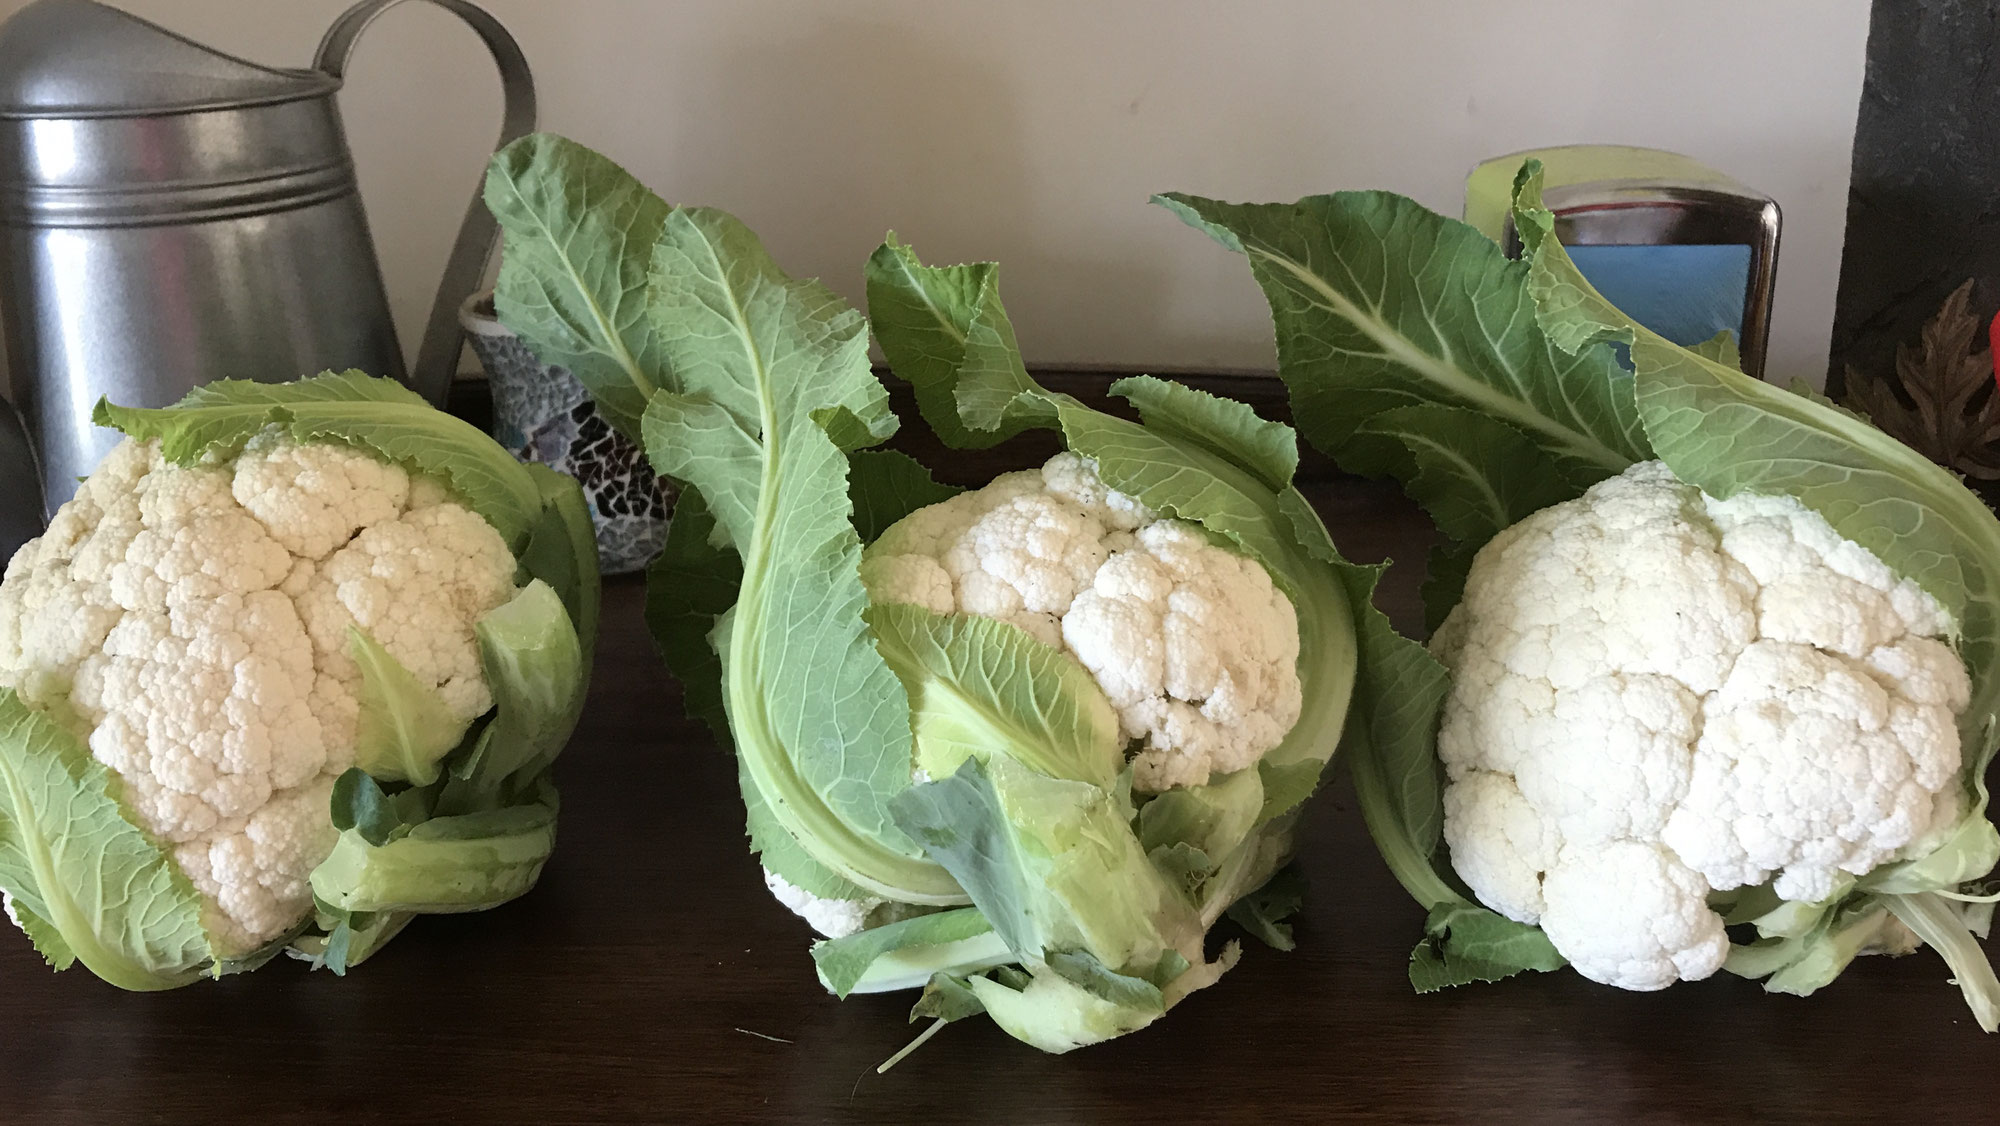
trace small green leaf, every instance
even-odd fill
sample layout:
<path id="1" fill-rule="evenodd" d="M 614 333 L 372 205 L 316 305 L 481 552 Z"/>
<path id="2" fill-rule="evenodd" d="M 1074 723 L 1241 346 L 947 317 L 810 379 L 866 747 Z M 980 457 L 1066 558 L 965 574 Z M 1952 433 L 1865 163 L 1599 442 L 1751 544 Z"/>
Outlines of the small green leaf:
<path id="1" fill-rule="evenodd" d="M 1568 964 L 1540 929 L 1509 920 L 1485 908 L 1462 901 L 1435 906 L 1426 921 L 1427 939 L 1412 952 L 1409 974 L 1412 985 L 1419 994 L 1474 981 L 1497 981 L 1524 971 L 1552 971 Z"/>
<path id="2" fill-rule="evenodd" d="M 1735 334 L 1727 329 L 1723 329 L 1713 337 L 1691 347 L 1690 351 L 1711 361 L 1736 370 L 1742 370 L 1741 356 Z"/>
<path id="3" fill-rule="evenodd" d="M 1168 882 L 1179 890 L 1192 902 L 1199 902 L 1203 887 L 1215 871 L 1216 863 L 1206 852 L 1183 840 L 1152 846 L 1148 851 L 1148 859 Z"/>
<path id="4" fill-rule="evenodd" d="M 957 448 L 984 448 L 1052 419 L 1047 393 L 1027 375 L 1010 322 L 1000 301 L 995 263 L 926 268 L 892 233 L 870 259 L 865 272 L 868 308 L 874 331 L 894 371 L 913 385 L 923 417 L 947 444 Z"/>
<path id="5" fill-rule="evenodd" d="M 949 499 L 964 490 L 934 481 L 928 468 L 901 451 L 864 449 L 849 453 L 850 482 L 849 489 L 854 509 L 853 524 L 863 544 L 873 543 L 889 526 L 918 509 Z"/>
<path id="6" fill-rule="evenodd" d="M 940 615 L 910 604 L 877 603 L 866 612 L 881 654 L 903 683 L 910 700 L 915 765 L 933 777 L 947 777 L 965 760 L 1003 754 L 1052 777 L 1076 779 L 1109 789 L 1125 764 L 1118 715 L 1090 673 L 1072 657 L 1039 641 L 1012 624 L 972 615 Z"/>
<path id="7" fill-rule="evenodd" d="M 1261 887 L 1232 904 L 1228 911 L 1228 917 L 1275 950 L 1289 951 L 1295 948 L 1292 928 L 1286 920 L 1299 911 L 1303 904 L 1305 881 L 1296 865 L 1289 865 L 1278 872 Z"/>
<path id="8" fill-rule="evenodd" d="M 1163 1012 L 1166 1007 L 1160 987 L 1145 978 L 1120 974 L 1110 970 L 1089 953 L 1082 951 L 1051 952 L 1044 960 L 1051 971 L 1094 996 L 1125 1009 L 1144 1011 Z M 1184 969 L 1187 962 L 1183 958 L 1180 963 Z"/>
<path id="9" fill-rule="evenodd" d="M 910 1020 L 931 1019 L 951 1022 L 983 1014 L 984 1006 L 963 979 L 946 973 L 938 973 L 931 978 L 911 1011 Z"/>
<path id="10" fill-rule="evenodd" d="M 1192 908 L 1155 870 L 1127 823 L 1127 814 L 1107 791 L 1087 783 L 1048 777 L 996 753 L 986 763 L 971 757 L 950 777 L 908 789 L 893 804 L 900 825 L 963 885 L 984 917 L 1018 957 L 1034 960 L 1046 950 L 1085 951 L 1122 973 L 1139 964 L 1150 968 L 1165 949 L 1198 949 L 1201 925 Z"/>
<path id="11" fill-rule="evenodd" d="M 335 782 L 330 803 L 331 820 L 335 829 L 342 832 L 353 831 L 371 845 L 384 845 L 405 822 L 394 801 L 373 777 L 360 767 L 354 767 L 343 773 Z"/>
<path id="12" fill-rule="evenodd" d="M 540 579 L 558 594 L 584 654 L 583 675 L 587 682 L 590 658 L 595 645 L 601 600 L 601 574 L 593 520 L 581 487 L 574 478 L 532 462 L 526 466 L 542 494 L 544 508 L 520 556 L 521 568 L 529 580 Z"/>
<path id="13" fill-rule="evenodd" d="M 420 682 L 387 650 L 356 625 L 349 624 L 347 651 L 360 670 L 356 743 L 356 765 L 377 780 L 427 785 L 438 778 L 440 759 L 457 746 L 471 722 L 454 715 L 433 687 Z"/>
<path id="14" fill-rule="evenodd" d="M 1142 845 L 1149 850 L 1184 843 L 1212 858 L 1225 856 L 1237 848 L 1257 824 L 1266 803 L 1262 775 L 1252 768 L 1214 776 L 1206 785 L 1173 788 L 1150 799 L 1140 809 L 1136 828 Z"/>
<path id="15" fill-rule="evenodd" d="M 588 689 L 581 641 L 559 596 L 539 578 L 474 623 L 482 669 L 496 705 L 482 736 L 476 768 L 466 780 L 454 779 L 440 796 L 438 812 L 445 814 L 474 813 L 504 804 L 533 789 L 565 746 L 581 712 Z"/>

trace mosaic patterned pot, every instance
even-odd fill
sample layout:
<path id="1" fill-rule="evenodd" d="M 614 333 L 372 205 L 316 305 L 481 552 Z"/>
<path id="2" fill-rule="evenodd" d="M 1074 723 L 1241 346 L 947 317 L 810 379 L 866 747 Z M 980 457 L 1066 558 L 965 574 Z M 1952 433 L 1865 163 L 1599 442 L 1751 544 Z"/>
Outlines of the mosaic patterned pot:
<path id="1" fill-rule="evenodd" d="M 591 507 L 603 574 L 619 574 L 643 569 L 664 545 L 674 490 L 671 481 L 656 479 L 638 446 L 609 426 L 577 378 L 563 367 L 541 363 L 522 340 L 497 321 L 490 290 L 472 295 L 460 308 L 460 321 L 490 381 L 493 401 L 493 437 L 523 461 L 540 463 L 577 478 Z"/>

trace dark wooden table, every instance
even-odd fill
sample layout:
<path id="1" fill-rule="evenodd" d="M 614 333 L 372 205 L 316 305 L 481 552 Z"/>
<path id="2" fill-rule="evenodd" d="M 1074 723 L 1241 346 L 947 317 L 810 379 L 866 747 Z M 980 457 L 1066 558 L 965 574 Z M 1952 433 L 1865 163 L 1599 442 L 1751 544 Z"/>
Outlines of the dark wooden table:
<path id="1" fill-rule="evenodd" d="M 1981 1035 L 1935 955 L 1865 959 L 1812 999 L 1764 995 L 1756 985 L 1724 976 L 1654 994 L 1619 993 L 1563 972 L 1418 998 L 1403 974 L 1422 917 L 1376 856 L 1342 780 L 1314 803 L 1302 856 L 1310 893 L 1291 954 L 1251 944 L 1239 968 L 1140 1034 L 1058 1058 L 1036 1053 L 978 1019 L 953 1026 L 885 1076 L 872 1069 L 910 1038 L 907 994 L 834 1001 L 813 980 L 806 929 L 766 895 L 745 842 L 732 762 L 688 719 L 640 624 L 641 585 L 622 579 L 608 585 L 591 707 L 557 770 L 563 796 L 561 845 L 533 895 L 483 916 L 425 918 L 346 980 L 293 963 L 160 995 L 123 994 L 79 970 L 52 976 L 12 928 L 0 934 L 0 1123 L 360 1123 L 833 1122 L 994 1123 L 1569 1122 L 2000 1122 L 2000 1039 Z M 1356 559 L 1399 558 L 1381 601 L 1404 627 L 1414 627 L 1427 523 L 1391 489 L 1346 479 L 1311 461 L 1307 487 L 1341 545 Z M 996 455 L 949 458 L 950 477 L 975 481 L 1037 451 L 1027 442 Z"/>

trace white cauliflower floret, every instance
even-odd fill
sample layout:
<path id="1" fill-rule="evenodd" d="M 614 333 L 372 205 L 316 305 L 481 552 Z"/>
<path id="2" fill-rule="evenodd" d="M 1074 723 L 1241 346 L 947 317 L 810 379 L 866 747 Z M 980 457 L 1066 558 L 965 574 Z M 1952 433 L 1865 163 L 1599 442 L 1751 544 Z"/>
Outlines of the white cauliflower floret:
<path id="1" fill-rule="evenodd" d="M 842 938 L 859 932 L 867 927 L 871 915 L 888 901 L 875 897 L 852 900 L 822 898 L 801 889 L 766 869 L 763 876 L 767 887 L 780 904 L 804 920 L 818 933 L 828 939 Z"/>
<path id="2" fill-rule="evenodd" d="M 1720 917 L 1706 907 L 1707 893 L 1771 881 L 1780 897 L 1808 903 L 1945 832 L 1960 815 L 1954 780 L 1960 765 L 1955 719 L 1970 697 L 1964 665 L 1938 638 L 1951 624 L 1939 604 L 1793 498 L 1749 495 L 1719 501 L 1677 481 L 1661 463 L 1645 463 L 1502 531 L 1476 556 L 1462 599 L 1431 645 L 1454 674 L 1437 744 L 1448 775 L 1445 832 L 1457 870 L 1482 901 L 1514 920 L 1538 924 L 1585 977 L 1646 990 L 1714 973 L 1728 950 Z"/>
<path id="3" fill-rule="evenodd" d="M 315 652 L 319 678 L 314 695 L 317 712 L 343 742 L 352 744 L 356 711 L 353 701 L 362 674 L 347 652 L 349 626 L 357 625 L 396 656 L 419 680 L 438 689 L 441 700 L 458 719 L 469 721 L 491 708 L 493 701 L 483 676 L 471 623 L 513 595 L 514 561 L 500 535 L 478 515 L 453 503 L 419 509 L 369 526 L 315 569 L 303 569 L 289 581 Z"/>
<path id="4" fill-rule="evenodd" d="M 348 541 L 359 529 L 399 516 L 409 499 L 410 477 L 401 466 L 360 456 L 338 446 L 298 444 L 260 434 L 236 461 L 231 494 L 292 555 L 318 560 Z"/>
<path id="5" fill-rule="evenodd" d="M 1217 546 L 1195 525 L 1163 518 L 1103 484 L 1090 460 L 1064 452 L 1037 470 L 1004 475 L 983 488 L 919 510 L 887 530 L 865 555 L 861 575 L 875 601 L 915 603 L 935 612 L 973 614 L 1013 623 L 1045 643 L 1066 650 L 1091 672 L 1119 714 L 1123 736 L 1142 745 L 1134 761 L 1134 787 L 1148 792 L 1205 783 L 1212 774 L 1247 768 L 1284 738 L 1301 713 L 1298 624 L 1290 602 L 1255 561 Z"/>
<path id="6" fill-rule="evenodd" d="M 515 561 L 492 526 L 450 498 L 441 485 L 341 444 L 297 445 L 274 430 L 259 435 L 235 461 L 179 467 L 163 462 L 156 442 L 122 441 L 52 520 L 46 533 L 16 553 L 0 586 L 0 684 L 80 730 L 94 756 L 117 774 L 139 824 L 168 849 L 206 901 L 204 922 L 224 956 L 246 952 L 288 932 L 312 909 L 308 877 L 335 843 L 328 805 L 332 780 L 354 762 L 359 673 L 345 652 L 348 626 L 357 624 L 467 720 L 491 707 L 471 627 L 478 617 L 512 596 Z"/>
<path id="7" fill-rule="evenodd" d="M 1542 877 L 1555 863 L 1562 842 L 1547 817 L 1524 799 L 1512 777 L 1486 770 L 1470 770 L 1462 774 L 1444 793 L 1445 837 L 1455 861 L 1457 871 L 1483 903 L 1512 920 L 1533 923 L 1545 912 Z"/>
<path id="8" fill-rule="evenodd" d="M 1595 846 L 1564 845 L 1557 863 L 1547 871 L 1543 888 L 1546 907 L 1539 921 L 1552 943 L 1588 978 L 1630 990 L 1657 990 L 1682 979 L 1695 980 L 1712 975 L 1725 959 L 1729 946 L 1722 919 L 1706 905 L 1707 883 L 1662 845 L 1636 840 L 1618 840 Z"/>

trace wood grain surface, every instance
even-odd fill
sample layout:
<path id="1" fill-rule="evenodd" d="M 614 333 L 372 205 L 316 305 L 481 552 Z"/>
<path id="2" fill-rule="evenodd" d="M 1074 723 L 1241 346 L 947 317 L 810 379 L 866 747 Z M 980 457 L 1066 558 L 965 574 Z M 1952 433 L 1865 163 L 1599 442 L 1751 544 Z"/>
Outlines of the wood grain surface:
<path id="1" fill-rule="evenodd" d="M 11 927 L 0 934 L 0 1123 L 770 1123 L 1813 1122 L 2000 1122 L 2000 1039 L 1981 1035 L 1935 955 L 1865 959 L 1812 999 L 1764 995 L 1755 984 L 1723 976 L 1653 994 L 1620 993 L 1563 972 L 1415 997 L 1403 973 L 1422 916 L 1375 855 L 1343 779 L 1314 799 L 1301 859 L 1310 889 L 1291 954 L 1250 945 L 1239 967 L 1144 1032 L 1062 1057 L 1042 1056 L 978 1019 L 952 1026 L 886 1076 L 872 1069 L 909 1039 L 908 994 L 835 1001 L 813 979 L 806 928 L 767 896 L 745 842 L 732 762 L 689 720 L 643 631 L 638 581 L 609 583 L 590 708 L 556 771 L 563 797 L 561 843 L 534 894 L 487 915 L 424 918 L 346 980 L 284 960 L 259 972 L 161 994 L 124 994 L 79 971 L 52 975 Z M 1393 489 L 1344 478 L 1309 460 L 1304 483 L 1339 543 L 1356 559 L 1397 558 L 1381 602 L 1406 629 L 1421 622 L 1416 593 L 1431 528 Z M 948 477 L 974 482 L 1035 457 L 1042 447 L 1017 441 L 994 453 L 937 459 Z"/>

